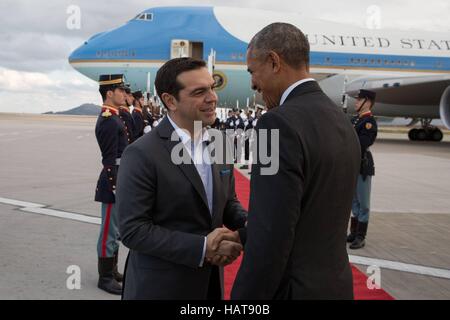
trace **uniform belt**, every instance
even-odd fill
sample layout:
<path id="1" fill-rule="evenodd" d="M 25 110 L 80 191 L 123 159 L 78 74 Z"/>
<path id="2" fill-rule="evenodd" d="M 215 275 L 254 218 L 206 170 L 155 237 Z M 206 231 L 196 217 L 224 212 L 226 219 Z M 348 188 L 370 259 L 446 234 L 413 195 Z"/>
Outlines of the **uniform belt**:
<path id="1" fill-rule="evenodd" d="M 120 166 L 121 159 L 119 158 L 117 158 L 115 162 L 116 165 L 119 166 Z"/>

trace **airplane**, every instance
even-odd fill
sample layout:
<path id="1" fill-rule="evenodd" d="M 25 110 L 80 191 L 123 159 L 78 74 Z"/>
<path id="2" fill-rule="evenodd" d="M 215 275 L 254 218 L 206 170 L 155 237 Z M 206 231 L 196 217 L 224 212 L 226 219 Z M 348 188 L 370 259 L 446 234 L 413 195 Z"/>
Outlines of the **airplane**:
<path id="1" fill-rule="evenodd" d="M 286 22 L 297 26 L 307 36 L 311 47 L 310 60 L 310 72 L 328 96 L 338 105 L 342 105 L 344 109 L 354 113 L 354 96 L 359 89 L 368 89 L 377 92 L 377 102 L 373 111 L 375 116 L 412 118 L 410 126 L 420 121 L 421 129 L 412 128 L 408 134 L 410 140 L 442 141 L 443 132 L 430 124 L 433 119 L 441 119 L 446 127 L 450 129 L 450 35 L 446 33 L 414 32 L 409 33 L 394 31 L 372 30 L 306 17 L 300 14 L 227 7 L 156 7 L 144 11 L 120 27 L 94 35 L 73 52 L 68 59 L 71 66 L 84 75 L 96 81 L 100 74 L 123 73 L 133 89 L 145 91 L 149 95 L 155 95 L 155 89 L 151 87 L 158 69 L 169 59 L 188 56 L 209 61 L 209 66 L 213 72 L 220 101 L 218 107 L 247 107 L 262 103 L 261 97 L 252 91 L 245 61 L 248 43 L 257 32 L 272 22 Z"/>

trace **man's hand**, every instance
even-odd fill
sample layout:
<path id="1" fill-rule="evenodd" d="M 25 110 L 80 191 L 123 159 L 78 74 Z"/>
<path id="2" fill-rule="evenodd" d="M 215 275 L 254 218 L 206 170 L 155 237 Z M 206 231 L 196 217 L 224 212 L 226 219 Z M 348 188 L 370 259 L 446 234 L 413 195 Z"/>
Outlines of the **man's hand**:
<path id="1" fill-rule="evenodd" d="M 241 244 L 233 241 L 224 240 L 220 244 L 215 256 L 211 259 L 209 259 L 209 262 L 214 265 L 223 266 L 230 264 L 236 260 L 239 256 L 243 248 Z"/>
<path id="2" fill-rule="evenodd" d="M 220 244 L 218 249 L 216 252 L 217 255 L 226 256 L 233 259 L 234 260 L 238 257 L 243 249 L 242 245 L 239 243 L 231 241 L 225 240 L 223 240 Z"/>
<path id="3" fill-rule="evenodd" d="M 207 235 L 206 252 L 206 258 L 211 258 L 215 256 L 220 244 L 223 240 L 235 241 L 239 238 L 238 235 L 236 237 L 236 233 L 226 228 L 217 228 L 209 234 Z"/>
<path id="4" fill-rule="evenodd" d="M 232 263 L 240 254 L 243 248 L 240 242 L 239 233 L 231 231 L 225 228 L 217 228 L 207 236 L 207 242 L 206 253 L 205 257 L 207 261 L 215 265 L 223 266 Z"/>

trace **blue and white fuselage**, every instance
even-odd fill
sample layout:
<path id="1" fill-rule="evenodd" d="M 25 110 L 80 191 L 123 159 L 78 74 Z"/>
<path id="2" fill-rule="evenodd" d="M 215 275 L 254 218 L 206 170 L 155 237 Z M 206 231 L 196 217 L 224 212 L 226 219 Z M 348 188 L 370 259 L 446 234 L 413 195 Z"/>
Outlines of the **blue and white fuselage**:
<path id="1" fill-rule="evenodd" d="M 378 113 L 387 116 L 399 116 L 423 118 L 443 118 L 444 122 L 450 124 L 450 90 L 445 91 L 450 84 L 450 35 L 435 33 L 415 33 L 410 34 L 363 29 L 325 21 L 309 19 L 299 14 L 274 12 L 250 9 L 218 7 L 160 7 L 147 10 L 117 29 L 94 35 L 70 55 L 69 62 L 78 71 L 96 81 L 100 74 L 123 73 L 134 90 L 147 91 L 149 74 L 152 85 L 158 68 L 166 61 L 174 56 L 174 40 L 195 43 L 195 56 L 207 60 L 212 49 L 216 52 L 215 72 L 222 84 L 218 91 L 221 106 L 234 107 L 237 103 L 242 107 L 254 102 L 255 97 L 250 85 L 250 79 L 245 62 L 248 42 L 263 27 L 273 22 L 287 22 L 298 26 L 307 36 L 311 47 L 310 70 L 325 91 L 336 103 L 340 103 L 343 93 L 351 93 L 363 87 L 378 91 Z M 422 86 L 427 91 L 416 99 L 413 90 L 402 104 L 402 98 L 409 87 L 416 91 Z M 152 95 L 155 89 L 150 85 Z"/>

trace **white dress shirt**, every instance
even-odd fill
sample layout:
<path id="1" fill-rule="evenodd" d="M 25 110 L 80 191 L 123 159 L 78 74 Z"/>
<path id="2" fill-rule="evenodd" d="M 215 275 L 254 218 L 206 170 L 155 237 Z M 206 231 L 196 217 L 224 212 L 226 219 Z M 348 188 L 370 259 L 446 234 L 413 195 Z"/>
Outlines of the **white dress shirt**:
<path id="1" fill-rule="evenodd" d="M 179 128 L 173 120 L 167 115 L 168 118 L 171 124 L 174 128 L 176 132 L 192 160 L 202 181 L 207 198 L 210 213 L 212 216 L 213 196 L 213 187 L 211 162 L 209 158 L 205 159 L 204 157 L 209 157 L 209 153 L 204 151 L 206 143 L 210 141 L 210 137 L 207 130 L 203 130 L 201 139 L 195 139 L 192 141 L 190 134 L 185 130 Z M 207 238 L 205 237 L 202 257 L 199 266 L 202 267 L 206 252 L 206 244 Z"/>
<path id="2" fill-rule="evenodd" d="M 280 102 L 280 106 L 283 104 L 291 92 L 298 86 L 306 82 L 311 81 L 315 81 L 315 79 L 311 78 L 307 78 L 298 81 L 294 83 L 286 89 L 281 98 Z"/>

